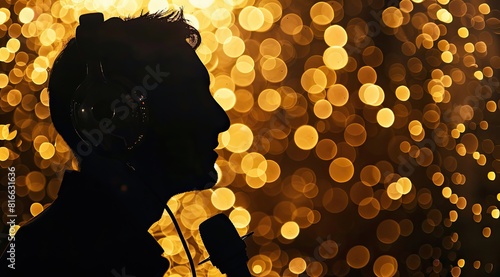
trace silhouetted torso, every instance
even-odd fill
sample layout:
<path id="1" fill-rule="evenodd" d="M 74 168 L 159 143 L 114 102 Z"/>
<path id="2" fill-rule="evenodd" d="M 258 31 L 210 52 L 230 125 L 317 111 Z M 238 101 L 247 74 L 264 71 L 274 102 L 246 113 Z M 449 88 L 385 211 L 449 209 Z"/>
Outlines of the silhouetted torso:
<path id="1" fill-rule="evenodd" d="M 133 219 L 104 189 L 82 174 L 74 171 L 67 171 L 65 175 L 57 198 L 50 207 L 19 229 L 15 237 L 16 249 L 16 256 L 15 271 L 7 267 L 9 263 L 3 255 L 1 262 L 0 276 L 142 276 L 162 276 L 169 267 L 169 263 L 167 259 L 161 256 L 163 250 L 153 237 L 145 230 L 139 230 Z"/>

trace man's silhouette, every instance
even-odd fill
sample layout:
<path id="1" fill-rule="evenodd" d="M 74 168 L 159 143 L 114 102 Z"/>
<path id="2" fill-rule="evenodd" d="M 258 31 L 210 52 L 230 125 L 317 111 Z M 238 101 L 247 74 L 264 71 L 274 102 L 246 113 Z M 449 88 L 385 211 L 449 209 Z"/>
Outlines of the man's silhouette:
<path id="1" fill-rule="evenodd" d="M 91 22 L 91 31 L 81 32 L 84 39 L 78 37 L 71 39 L 54 63 L 49 79 L 50 109 L 54 126 L 80 160 L 80 171 L 65 171 L 58 197 L 47 209 L 19 229 L 15 237 L 15 269 L 8 268 L 5 252 L 0 262 L 0 276 L 163 276 L 169 266 L 169 261 L 162 256 L 162 249 L 148 232 L 148 228 L 161 217 L 166 203 L 173 195 L 194 190 L 201 190 L 213 186 L 217 177 L 213 167 L 217 156 L 215 152 L 218 134 L 229 127 L 228 117 L 210 94 L 208 72 L 194 51 L 200 42 L 200 34 L 185 21 L 181 11 L 165 13 L 148 14 L 135 18 L 123 19 L 113 18 L 97 25 Z M 107 80 L 120 80 L 117 84 L 130 83 L 134 91 L 121 95 L 107 96 L 107 90 L 113 90 L 102 79 L 95 89 L 82 90 L 89 78 L 100 78 L 100 74 Z M 85 125 L 89 111 L 94 120 L 100 115 L 98 128 L 90 128 Z"/>

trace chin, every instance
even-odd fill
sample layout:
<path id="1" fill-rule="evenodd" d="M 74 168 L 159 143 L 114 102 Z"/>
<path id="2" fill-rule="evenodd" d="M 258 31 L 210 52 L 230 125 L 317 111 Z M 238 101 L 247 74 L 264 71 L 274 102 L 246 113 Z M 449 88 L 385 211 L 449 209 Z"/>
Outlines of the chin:
<path id="1" fill-rule="evenodd" d="M 179 181 L 184 184 L 178 188 L 181 190 L 178 192 L 181 193 L 191 191 L 200 191 L 208 189 L 214 187 L 217 181 L 218 177 L 217 171 L 214 168 L 213 163 L 211 167 L 205 166 L 203 172 L 207 172 L 202 174 L 200 168 L 191 170 L 191 174 L 187 174 L 180 178 Z"/>
<path id="2" fill-rule="evenodd" d="M 202 175 L 197 177 L 196 183 L 194 186 L 195 191 L 196 190 L 200 190 L 209 189 L 215 186 L 216 182 L 217 182 L 218 176 L 217 172 L 214 168 L 213 165 L 210 170 L 205 174 Z"/>
<path id="3" fill-rule="evenodd" d="M 199 167 L 203 168 L 198 172 L 205 172 L 200 174 L 197 174 L 196 178 L 198 183 L 194 185 L 197 190 L 209 189 L 215 186 L 217 182 L 218 178 L 218 174 L 215 168 L 215 163 L 218 157 L 218 153 L 214 151 L 210 151 L 207 155 L 204 164 Z"/>
<path id="4" fill-rule="evenodd" d="M 178 183 L 184 184 L 179 188 L 180 192 L 197 191 L 205 190 L 214 187 L 218 179 L 218 174 L 215 168 L 215 162 L 219 155 L 213 150 L 203 155 L 198 155 L 194 157 L 191 157 L 177 164 L 177 169 L 173 168 Z M 192 161 L 198 161 L 195 163 Z"/>

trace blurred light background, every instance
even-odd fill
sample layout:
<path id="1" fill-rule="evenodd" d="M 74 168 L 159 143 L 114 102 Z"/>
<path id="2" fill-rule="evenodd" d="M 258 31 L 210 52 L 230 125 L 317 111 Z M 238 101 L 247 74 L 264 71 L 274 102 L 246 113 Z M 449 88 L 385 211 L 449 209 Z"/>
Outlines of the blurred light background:
<path id="1" fill-rule="evenodd" d="M 254 236 L 247 240 L 250 268 L 254 276 L 500 276 L 500 209 L 500 183 L 496 177 L 500 170 L 499 70 L 500 66 L 500 3 L 496 0 L 337 0 L 330 1 L 254 0 L 60 0 L 40 0 L 20 1 L 0 0 L 0 152 L 1 180 L 0 201 L 4 216 L 0 228 L 7 234 L 7 166 L 16 166 L 18 218 L 25 221 L 38 214 L 56 198 L 63 170 L 77 167 L 75 159 L 52 125 L 48 108 L 47 78 L 54 59 L 68 40 L 74 36 L 79 14 L 96 11 L 104 12 L 105 18 L 135 16 L 146 11 L 183 7 L 187 18 L 202 33 L 202 44 L 196 52 L 211 74 L 211 92 L 230 117 L 232 126 L 219 137 L 217 165 L 221 175 L 218 185 L 209 191 L 180 195 L 168 201 L 184 231 L 196 263 L 207 257 L 198 232 L 199 223 L 220 212 L 227 213 L 241 235 L 254 230 Z M 167 214 L 150 229 L 173 264 L 166 276 L 190 276 L 188 260 Z M 209 263 L 198 267 L 198 276 L 221 276 L 220 272 Z"/>

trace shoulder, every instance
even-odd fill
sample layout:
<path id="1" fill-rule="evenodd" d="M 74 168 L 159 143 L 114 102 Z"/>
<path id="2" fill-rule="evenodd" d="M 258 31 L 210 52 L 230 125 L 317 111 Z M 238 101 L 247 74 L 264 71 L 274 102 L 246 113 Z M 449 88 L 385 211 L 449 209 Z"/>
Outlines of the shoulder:
<path id="1" fill-rule="evenodd" d="M 65 175 L 58 198 L 45 210 L 20 228 L 13 239 L 13 260 L 15 269 L 7 267 L 12 263 L 8 259 L 11 255 L 6 249 L 0 260 L 0 276 L 137 276 L 162 276 L 169 269 L 169 261 L 162 256 L 163 250 L 157 242 L 148 232 L 133 228 L 115 216 L 108 206 L 95 205 L 96 199 L 90 201 L 93 194 L 85 187 L 86 181 L 80 174 L 71 173 Z"/>
<path id="2" fill-rule="evenodd" d="M 19 229 L 13 237 L 9 237 L 9 242 L 0 259 L 0 263 L 2 266 L 2 271 L 6 267 L 20 274 L 24 272 L 49 265 L 51 260 L 62 260 L 65 256 L 63 252 L 64 243 L 61 242 L 63 235 L 58 230 L 55 220 L 52 216 L 52 207 L 49 207 L 48 209 L 19 228 Z M 2 276 L 18 276 L 16 275 L 4 275 L 0 274 Z"/>
<path id="3" fill-rule="evenodd" d="M 17 231 L 14 236 L 10 237 L 6 248 L 4 249 L 0 259 L 0 276 L 28 276 L 29 273 L 48 272 L 43 270 L 48 270 L 53 271 L 57 268 L 62 268 L 66 265 L 71 264 L 71 256 L 67 250 L 71 245 L 68 241 L 70 235 L 65 228 L 65 216 L 68 212 L 57 203 L 57 199 L 41 213 L 24 223 Z M 57 266 L 53 263 L 61 263 L 62 265 Z M 17 275 L 13 275 L 14 271 Z M 7 272 L 7 275 L 2 274 Z"/>

